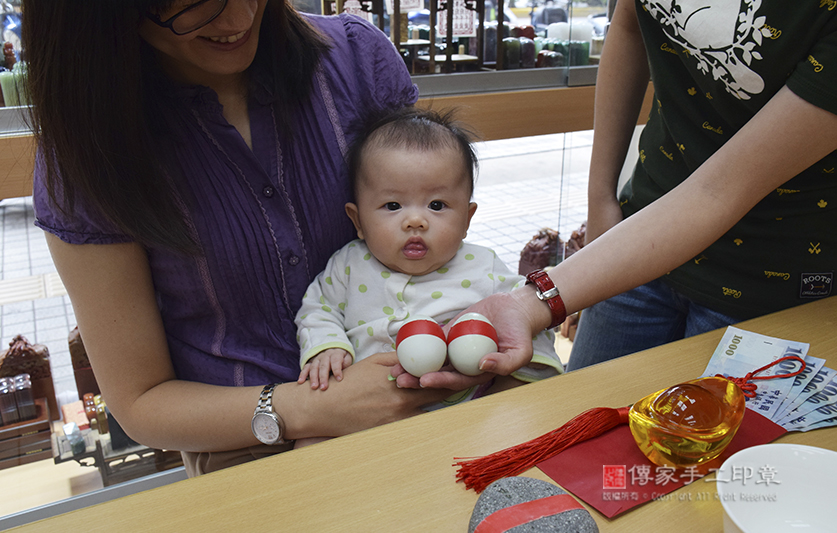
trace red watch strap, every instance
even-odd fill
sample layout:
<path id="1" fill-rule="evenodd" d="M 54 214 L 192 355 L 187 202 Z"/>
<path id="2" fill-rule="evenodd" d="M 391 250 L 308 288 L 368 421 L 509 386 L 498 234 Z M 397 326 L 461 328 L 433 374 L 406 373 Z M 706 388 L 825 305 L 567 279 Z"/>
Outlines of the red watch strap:
<path id="1" fill-rule="evenodd" d="M 548 329 L 553 329 L 563 323 L 567 315 L 565 305 L 559 293 L 549 275 L 544 270 L 536 270 L 526 275 L 527 283 L 533 283 L 537 287 L 538 293 L 538 297 L 547 303 L 550 309 L 552 316 L 552 321 Z M 550 296 L 548 291 L 554 291 L 554 294 Z"/>

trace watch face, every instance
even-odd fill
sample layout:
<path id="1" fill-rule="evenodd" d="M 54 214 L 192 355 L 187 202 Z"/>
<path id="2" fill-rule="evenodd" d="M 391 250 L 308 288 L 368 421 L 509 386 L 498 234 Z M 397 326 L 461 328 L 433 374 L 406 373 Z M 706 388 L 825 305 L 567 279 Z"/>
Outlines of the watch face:
<path id="1" fill-rule="evenodd" d="M 254 433 L 259 440 L 266 444 L 273 444 L 281 437 L 279 425 L 273 417 L 266 413 L 257 413 L 252 420 L 252 428 Z"/>

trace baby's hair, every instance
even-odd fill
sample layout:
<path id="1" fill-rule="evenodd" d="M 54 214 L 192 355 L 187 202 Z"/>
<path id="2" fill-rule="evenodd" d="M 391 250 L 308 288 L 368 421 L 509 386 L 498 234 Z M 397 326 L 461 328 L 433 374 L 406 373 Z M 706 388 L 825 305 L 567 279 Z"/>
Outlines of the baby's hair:
<path id="1" fill-rule="evenodd" d="M 367 150 L 386 148 L 398 148 L 422 151 L 430 151 L 442 148 L 453 148 L 461 154 L 463 165 L 467 171 L 469 184 L 469 194 L 473 193 L 475 178 L 478 166 L 477 156 L 472 143 L 475 136 L 467 127 L 455 120 L 453 110 L 437 111 L 412 107 L 406 107 L 382 116 L 378 115 L 372 118 L 363 129 L 351 147 L 348 155 L 349 171 L 352 188 L 356 195 L 358 183 L 358 173 Z"/>

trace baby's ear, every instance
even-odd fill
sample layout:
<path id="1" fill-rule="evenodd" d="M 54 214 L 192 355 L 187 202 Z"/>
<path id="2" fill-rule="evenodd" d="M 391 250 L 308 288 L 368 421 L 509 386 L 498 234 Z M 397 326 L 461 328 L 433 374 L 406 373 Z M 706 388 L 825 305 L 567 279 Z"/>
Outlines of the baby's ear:
<path id="1" fill-rule="evenodd" d="M 476 211 L 478 206 L 475 202 L 471 202 L 469 205 L 468 212 L 468 227 L 466 227 L 466 233 L 469 226 L 470 228 L 470 223 Z"/>
<path id="2" fill-rule="evenodd" d="M 359 217 L 359 212 L 356 204 L 350 202 L 345 204 L 345 211 L 347 215 L 352 221 L 357 233 L 358 239 L 364 239 L 363 233 Z"/>

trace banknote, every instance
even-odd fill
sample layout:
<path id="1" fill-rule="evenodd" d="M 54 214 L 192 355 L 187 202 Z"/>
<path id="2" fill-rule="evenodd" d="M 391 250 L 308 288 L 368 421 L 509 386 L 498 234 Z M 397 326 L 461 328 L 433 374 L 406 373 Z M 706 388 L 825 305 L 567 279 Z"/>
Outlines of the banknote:
<path id="1" fill-rule="evenodd" d="M 791 406 L 795 400 L 803 394 L 808 386 L 824 366 L 826 359 L 817 358 L 810 355 L 806 355 L 805 360 L 806 366 L 800 374 L 794 377 L 794 382 L 787 396 L 778 408 L 774 416 L 777 420 L 782 418 L 786 413 L 792 409 Z"/>
<path id="2" fill-rule="evenodd" d="M 810 430 L 837 426 L 837 417 L 833 417 L 815 423 L 805 424 L 798 426 L 788 427 L 784 427 L 789 431 L 794 431 L 805 432 Z"/>
<path id="3" fill-rule="evenodd" d="M 787 405 L 777 420 L 788 420 L 800 416 L 802 413 L 796 410 L 813 396 L 822 391 L 828 386 L 833 379 L 837 378 L 837 371 L 828 367 L 822 367 L 803 389 L 800 394 Z M 807 410 L 812 410 L 818 406 L 815 405 Z"/>
<path id="4" fill-rule="evenodd" d="M 816 425 L 837 418 L 837 402 L 829 404 L 823 405 L 816 409 L 788 422 L 779 424 L 790 431 L 803 431 L 807 428 L 813 428 L 813 426 L 822 427 Z"/>
<path id="5" fill-rule="evenodd" d="M 775 421 L 783 425 L 786 423 L 793 425 L 798 425 L 799 418 L 825 406 L 832 404 L 837 403 L 837 376 L 835 376 L 819 390 L 806 396 L 804 401 L 795 408 L 787 413 L 782 419 Z M 831 416 L 837 415 L 837 412 L 832 415 Z"/>
<path id="6" fill-rule="evenodd" d="M 723 375 L 729 377 L 743 377 L 785 356 L 798 356 L 804 360 L 810 344 L 767 336 L 729 326 L 713 354 L 703 376 Z M 780 406 L 788 396 L 794 384 L 794 379 L 776 379 L 750 381 L 757 385 L 756 395 L 752 398 L 747 398 L 747 407 L 772 420 Z M 795 373 L 802 366 L 798 361 L 790 360 L 770 367 L 757 375 L 764 377 Z"/>
<path id="7" fill-rule="evenodd" d="M 733 378 L 740 378 L 788 355 L 799 356 L 804 362 L 804 369 L 798 360 L 783 361 L 757 373 L 756 377 L 776 377 L 768 380 L 749 379 L 751 383 L 756 385 L 755 397 L 747 399 L 747 407 L 763 415 L 789 431 L 803 432 L 820 428 L 837 426 L 837 370 L 826 367 L 824 359 L 808 355 L 809 344 L 767 336 L 729 326 L 713 354 L 703 376 L 721 375 Z M 801 371 L 792 378 L 784 379 L 778 377 L 784 374 L 792 374 Z"/>

